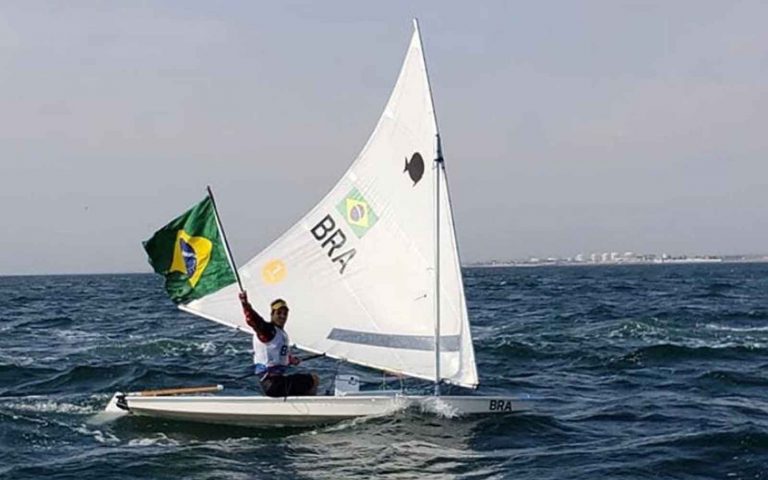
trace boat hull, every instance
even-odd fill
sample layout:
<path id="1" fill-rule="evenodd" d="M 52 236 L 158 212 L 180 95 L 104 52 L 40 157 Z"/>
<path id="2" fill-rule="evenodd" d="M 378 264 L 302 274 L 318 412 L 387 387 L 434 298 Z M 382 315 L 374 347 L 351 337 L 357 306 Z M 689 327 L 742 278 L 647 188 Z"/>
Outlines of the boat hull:
<path id="1" fill-rule="evenodd" d="M 117 393 L 107 407 L 107 411 L 175 420 L 254 427 L 297 426 L 307 426 L 333 423 L 354 418 L 382 416 L 413 407 L 448 417 L 459 417 L 467 415 L 489 415 L 510 413 L 523 410 L 523 406 L 510 397 L 456 396 L 412 396 L 399 394 L 299 397 L 275 398 L 256 396 L 184 396 L 156 397 L 124 395 Z"/>

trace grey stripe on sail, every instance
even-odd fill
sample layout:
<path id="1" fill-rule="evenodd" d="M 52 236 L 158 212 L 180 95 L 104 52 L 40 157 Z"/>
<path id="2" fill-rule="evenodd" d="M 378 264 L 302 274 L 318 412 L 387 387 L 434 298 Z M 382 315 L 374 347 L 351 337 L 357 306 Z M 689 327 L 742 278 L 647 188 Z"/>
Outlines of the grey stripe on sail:
<path id="1" fill-rule="evenodd" d="M 366 332 L 334 328 L 327 337 L 328 339 L 341 342 L 374 346 L 387 348 L 428 351 L 434 351 L 435 343 L 435 336 L 405 335 L 383 334 Z M 441 351 L 450 352 L 456 352 L 460 350 L 460 339 L 459 335 L 451 335 L 449 336 L 442 336 L 440 345 Z"/>

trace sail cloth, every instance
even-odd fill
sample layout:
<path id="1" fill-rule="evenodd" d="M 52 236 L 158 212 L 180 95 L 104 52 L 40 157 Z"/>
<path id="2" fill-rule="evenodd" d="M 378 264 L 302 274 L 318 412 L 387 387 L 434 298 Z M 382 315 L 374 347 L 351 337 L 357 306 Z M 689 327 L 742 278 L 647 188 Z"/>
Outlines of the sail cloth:
<path id="1" fill-rule="evenodd" d="M 327 196 L 279 239 L 239 269 L 241 279 L 255 309 L 267 314 L 269 302 L 276 297 L 286 299 L 292 311 L 286 328 L 298 347 L 363 365 L 435 381 L 435 295 L 436 201 L 440 201 L 440 326 L 441 338 L 440 371 L 443 382 L 474 388 L 478 382 L 450 205 L 446 187 L 441 189 L 438 200 L 435 194 L 435 174 L 445 186 L 444 170 L 436 166 L 438 131 L 417 24 L 395 87 L 374 132 L 353 164 Z M 181 307 L 188 312 L 247 331 L 238 301 L 235 284 Z"/>

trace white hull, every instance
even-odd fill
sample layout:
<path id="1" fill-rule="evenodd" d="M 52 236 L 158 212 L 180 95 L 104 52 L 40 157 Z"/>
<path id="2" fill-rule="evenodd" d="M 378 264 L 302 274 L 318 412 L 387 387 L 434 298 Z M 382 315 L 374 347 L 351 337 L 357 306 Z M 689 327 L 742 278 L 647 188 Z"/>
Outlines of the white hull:
<path id="1" fill-rule="evenodd" d="M 258 396 L 133 396 L 117 393 L 105 408 L 107 413 L 122 413 L 176 420 L 244 426 L 300 426 L 326 424 L 354 418 L 388 415 L 412 406 L 449 417 L 480 414 L 502 414 L 524 410 L 522 406 L 511 397 L 456 396 L 412 396 L 400 394 L 387 394 L 274 398 Z"/>

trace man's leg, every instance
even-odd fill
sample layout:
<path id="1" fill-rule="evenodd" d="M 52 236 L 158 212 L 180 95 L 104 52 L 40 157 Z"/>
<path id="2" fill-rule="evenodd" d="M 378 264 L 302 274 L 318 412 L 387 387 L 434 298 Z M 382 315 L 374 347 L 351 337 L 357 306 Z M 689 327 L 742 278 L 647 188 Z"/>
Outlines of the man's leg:
<path id="1" fill-rule="evenodd" d="M 286 377 L 288 384 L 288 396 L 306 396 L 315 395 L 319 384 L 319 379 L 316 374 L 300 373 L 298 374 L 293 374 Z"/>
<path id="2" fill-rule="evenodd" d="M 313 386 L 311 390 L 310 391 L 309 395 L 316 395 L 319 384 L 319 377 L 314 373 L 311 374 L 313 381 Z"/>

